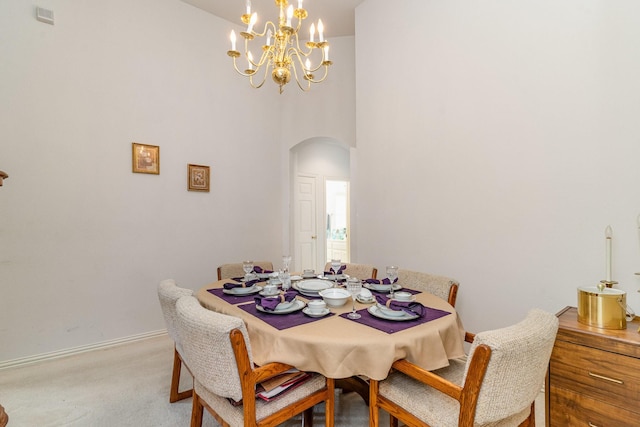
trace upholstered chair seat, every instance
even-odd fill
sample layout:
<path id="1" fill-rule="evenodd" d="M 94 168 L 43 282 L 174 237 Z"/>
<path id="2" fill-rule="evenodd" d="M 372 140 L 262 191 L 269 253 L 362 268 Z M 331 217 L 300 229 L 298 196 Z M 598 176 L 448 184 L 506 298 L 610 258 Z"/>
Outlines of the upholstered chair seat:
<path id="1" fill-rule="evenodd" d="M 370 426 L 379 425 L 379 408 L 385 409 L 391 416 L 391 426 L 398 426 L 398 420 L 410 426 L 443 427 L 511 427 L 535 425 L 534 403 L 543 383 L 558 327 L 558 320 L 556 316 L 538 309 L 530 311 L 524 320 L 510 327 L 480 333 L 476 335 L 467 334 L 468 340 L 472 342 L 467 360 L 452 360 L 450 366 L 436 371 L 427 371 L 405 360 L 396 361 L 393 365 L 394 371 L 383 381 L 370 380 Z"/>

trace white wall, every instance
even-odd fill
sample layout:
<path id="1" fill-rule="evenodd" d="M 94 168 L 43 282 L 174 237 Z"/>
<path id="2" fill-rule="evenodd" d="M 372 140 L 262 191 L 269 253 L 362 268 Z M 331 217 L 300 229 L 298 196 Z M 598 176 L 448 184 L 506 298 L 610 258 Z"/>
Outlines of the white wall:
<path id="1" fill-rule="evenodd" d="M 493 0 L 485 2 L 416 0 L 395 1 L 367 0 L 356 11 L 356 91 L 358 174 L 354 198 L 358 215 L 358 258 L 382 266 L 389 264 L 453 277 L 462 282 L 457 304 L 466 327 L 474 332 L 511 323 L 523 317 L 528 308 L 539 307 L 555 312 L 565 306 L 577 304 L 576 287 L 596 285 L 605 275 L 605 227 L 613 226 L 613 277 L 628 294 L 627 302 L 639 312 L 640 256 L 636 218 L 640 211 L 640 109 L 639 2 L 631 0 L 611 2 L 584 0 L 506 2 Z"/>
<path id="2" fill-rule="evenodd" d="M 255 91 L 233 71 L 226 54 L 229 23 L 177 0 L 39 1 L 38 5 L 54 10 L 55 26 L 36 22 L 33 3 L 20 0 L 5 0 L 0 3 L 0 168 L 11 174 L 0 193 L 0 361 L 109 340 L 164 328 L 156 293 L 157 281 L 171 276 L 194 290 L 214 280 L 217 264 L 250 258 L 280 260 L 283 225 L 280 209 L 282 198 L 278 111 L 266 107 L 278 101 L 277 91 Z M 160 176 L 131 173 L 131 145 L 133 141 L 161 146 Z M 211 193 L 186 192 L 187 163 L 211 165 Z"/>

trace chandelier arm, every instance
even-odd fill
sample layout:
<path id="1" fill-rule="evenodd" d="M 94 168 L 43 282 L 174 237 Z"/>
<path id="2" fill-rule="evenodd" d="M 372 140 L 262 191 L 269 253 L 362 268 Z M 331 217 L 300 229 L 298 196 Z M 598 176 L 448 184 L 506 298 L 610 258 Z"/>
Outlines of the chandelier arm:
<path id="1" fill-rule="evenodd" d="M 324 65 L 325 68 L 323 77 L 319 79 L 309 78 L 309 81 L 312 83 L 320 83 L 324 81 L 328 75 L 328 68 L 330 68 L 326 65 Z"/>
<path id="2" fill-rule="evenodd" d="M 262 77 L 262 79 L 260 83 L 258 85 L 254 84 L 253 77 L 257 74 L 255 73 L 249 76 L 249 81 L 251 86 L 254 88 L 258 89 L 262 87 L 265 82 L 267 77 L 268 67 L 265 67 L 265 71 Z"/>
<path id="3" fill-rule="evenodd" d="M 239 69 L 236 62 L 236 58 L 234 56 L 233 61 L 233 63 L 235 71 L 239 74 L 245 77 L 249 77 L 253 74 L 249 74 L 244 72 Z"/>
<path id="4" fill-rule="evenodd" d="M 309 80 L 306 76 L 306 72 L 305 75 L 305 80 L 307 80 L 307 88 L 303 87 L 301 83 L 297 73 L 297 69 L 294 64 L 293 68 L 294 76 L 294 77 L 297 84 L 300 89 L 305 92 L 309 91 L 311 87 L 311 80 Z"/>
<path id="5" fill-rule="evenodd" d="M 258 33 L 252 30 L 252 34 L 256 37 L 265 37 L 269 29 L 272 29 L 272 34 L 275 34 L 277 31 L 277 26 L 271 21 L 267 21 L 264 26 L 263 31 L 262 33 Z"/>

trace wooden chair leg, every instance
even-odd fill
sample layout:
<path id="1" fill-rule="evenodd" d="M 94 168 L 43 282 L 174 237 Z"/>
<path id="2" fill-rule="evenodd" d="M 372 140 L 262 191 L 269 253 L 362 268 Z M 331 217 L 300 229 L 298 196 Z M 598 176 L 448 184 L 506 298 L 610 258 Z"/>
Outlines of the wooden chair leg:
<path id="1" fill-rule="evenodd" d="M 170 390 L 170 403 L 172 403 L 188 398 L 192 396 L 192 389 L 181 392 L 179 392 L 179 386 L 181 371 L 182 364 L 182 360 L 179 354 L 174 347 L 174 358 L 172 376 Z"/>
<path id="2" fill-rule="evenodd" d="M 379 423 L 379 411 L 377 399 L 378 395 L 379 387 L 379 382 L 375 380 L 370 380 L 369 383 L 370 390 L 369 397 L 369 427 L 378 427 Z"/>
<path id="3" fill-rule="evenodd" d="M 313 427 L 313 407 L 311 407 L 303 412 L 303 423 L 304 427 Z"/>
<path id="4" fill-rule="evenodd" d="M 199 398 L 194 389 L 193 394 L 193 401 L 191 418 L 191 422 L 190 427 L 201 427 L 203 419 L 203 412 L 204 408 Z"/>

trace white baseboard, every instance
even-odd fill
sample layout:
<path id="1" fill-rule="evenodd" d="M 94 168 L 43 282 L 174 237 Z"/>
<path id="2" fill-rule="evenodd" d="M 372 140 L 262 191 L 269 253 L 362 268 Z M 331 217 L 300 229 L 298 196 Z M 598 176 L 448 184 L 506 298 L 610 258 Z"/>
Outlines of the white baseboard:
<path id="1" fill-rule="evenodd" d="M 0 370 L 31 364 L 43 361 L 51 360 L 63 357 L 100 349 L 103 349 L 119 345 L 143 340 L 160 336 L 167 334 L 167 330 L 165 329 L 120 338 L 116 339 L 72 348 L 31 356 L 15 359 L 0 362 Z"/>

